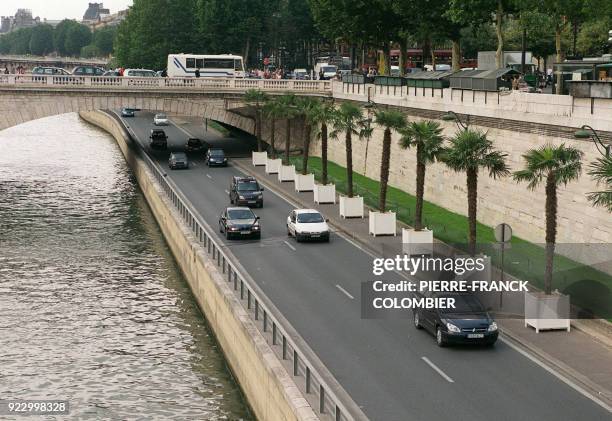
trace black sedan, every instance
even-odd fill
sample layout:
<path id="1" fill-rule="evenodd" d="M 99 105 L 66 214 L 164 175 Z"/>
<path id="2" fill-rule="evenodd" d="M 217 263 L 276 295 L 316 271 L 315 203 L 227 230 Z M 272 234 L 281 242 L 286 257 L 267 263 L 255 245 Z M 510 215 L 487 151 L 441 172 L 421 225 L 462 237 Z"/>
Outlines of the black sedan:
<path id="1" fill-rule="evenodd" d="M 227 239 L 237 238 L 250 238 L 261 239 L 261 228 L 259 222 L 259 217 L 255 215 L 251 209 L 247 207 L 227 207 L 222 213 L 219 218 L 219 232 L 224 233 Z"/>
<path id="2" fill-rule="evenodd" d="M 478 298 L 471 294 L 455 293 L 438 293 L 435 297 L 453 298 L 455 308 L 431 309 L 419 309 L 413 312 L 414 325 L 418 329 L 424 328 L 435 335 L 437 344 L 442 347 L 451 344 L 478 344 L 492 346 L 498 338 L 498 327 L 495 321 L 484 308 Z"/>
<path id="3" fill-rule="evenodd" d="M 135 115 L 135 110 L 132 108 L 125 107 L 121 109 L 121 116 L 124 117 L 134 117 Z"/>
<path id="4" fill-rule="evenodd" d="M 214 166 L 227 166 L 228 161 L 224 153 L 223 149 L 217 148 L 211 148 L 207 150 L 205 157 L 205 162 L 209 167 Z"/>
<path id="5" fill-rule="evenodd" d="M 174 152 L 170 154 L 169 161 L 169 165 L 170 169 L 177 169 L 181 168 L 186 169 L 189 167 L 188 159 L 186 154 L 182 152 Z"/>

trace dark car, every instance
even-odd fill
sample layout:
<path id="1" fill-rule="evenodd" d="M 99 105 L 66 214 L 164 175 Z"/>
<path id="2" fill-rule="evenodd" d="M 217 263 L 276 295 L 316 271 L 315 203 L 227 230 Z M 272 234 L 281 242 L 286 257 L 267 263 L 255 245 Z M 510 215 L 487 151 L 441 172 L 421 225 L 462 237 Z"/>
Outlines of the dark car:
<path id="1" fill-rule="evenodd" d="M 32 74 L 35 75 L 70 75 L 70 73 L 64 69 L 59 67 L 47 66 L 38 66 L 34 68 L 33 67 Z"/>
<path id="2" fill-rule="evenodd" d="M 246 177 L 237 176 L 233 176 L 230 183 L 229 195 L 230 201 L 233 204 L 241 205 L 263 207 L 263 187 L 261 187 L 255 178 L 250 176 Z"/>
<path id="3" fill-rule="evenodd" d="M 436 298 L 455 298 L 455 308 L 431 309 L 419 309 L 413 312 L 414 325 L 418 329 L 424 328 L 435 335 L 437 344 L 442 347 L 451 344 L 479 344 L 492 346 L 498 338 L 498 328 L 494 319 L 490 316 L 476 296 L 465 293 L 436 293 Z"/>
<path id="4" fill-rule="evenodd" d="M 217 148 L 212 148 L 207 150 L 205 157 L 205 163 L 209 166 L 227 166 L 227 159 L 225 156 L 223 149 Z"/>
<path id="5" fill-rule="evenodd" d="M 226 238 L 229 239 L 237 237 L 244 238 L 250 238 L 248 237 L 259 239 L 261 238 L 261 228 L 259 222 L 259 217 L 255 215 L 251 209 L 247 207 L 229 207 L 224 210 L 219 219 L 219 230 L 221 233 L 225 233 Z"/>
<path id="6" fill-rule="evenodd" d="M 152 129 L 150 136 L 150 144 L 151 148 L 158 149 L 167 149 L 167 136 L 163 129 Z"/>
<path id="7" fill-rule="evenodd" d="M 201 139 L 197 138 L 189 138 L 185 146 L 185 150 L 188 152 L 193 152 L 202 150 L 206 147 L 204 143 Z"/>
<path id="8" fill-rule="evenodd" d="M 131 108 L 125 107 L 121 109 L 121 116 L 124 117 L 134 117 L 135 115 L 135 110 Z"/>
<path id="9" fill-rule="evenodd" d="M 169 165 L 170 169 L 178 169 L 180 168 L 187 169 L 189 166 L 187 155 L 183 152 L 173 152 L 170 154 L 169 161 Z"/>
<path id="10" fill-rule="evenodd" d="M 72 75 L 79 76 L 103 76 L 106 71 L 102 68 L 94 66 L 77 66 L 72 70 Z"/>

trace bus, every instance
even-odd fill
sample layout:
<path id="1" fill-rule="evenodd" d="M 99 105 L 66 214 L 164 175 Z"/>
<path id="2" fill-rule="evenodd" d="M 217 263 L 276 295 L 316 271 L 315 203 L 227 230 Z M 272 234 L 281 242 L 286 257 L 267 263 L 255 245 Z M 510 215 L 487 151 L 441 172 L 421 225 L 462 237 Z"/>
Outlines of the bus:
<path id="1" fill-rule="evenodd" d="M 167 70 L 168 77 L 196 77 L 196 69 L 199 69 L 200 77 L 228 77 L 245 78 L 243 58 L 240 56 L 227 54 L 219 55 L 209 55 L 187 54 L 172 54 L 168 55 Z"/>

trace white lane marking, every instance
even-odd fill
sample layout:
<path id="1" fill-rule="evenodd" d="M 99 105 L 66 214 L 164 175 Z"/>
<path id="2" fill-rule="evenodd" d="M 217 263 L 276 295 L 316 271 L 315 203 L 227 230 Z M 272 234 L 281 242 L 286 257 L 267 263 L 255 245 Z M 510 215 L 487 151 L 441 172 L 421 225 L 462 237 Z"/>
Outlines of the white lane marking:
<path id="1" fill-rule="evenodd" d="M 339 285 L 336 284 L 335 286 L 343 293 L 351 299 L 355 299 L 354 298 L 352 295 Z"/>
<path id="2" fill-rule="evenodd" d="M 294 251 L 296 251 L 296 248 L 287 241 L 283 241 L 288 247 Z"/>
<path id="3" fill-rule="evenodd" d="M 587 398 L 591 400 L 605 409 L 610 412 L 612 412 L 612 407 L 599 399 L 594 395 L 569 379 L 560 373 L 556 372 L 553 368 L 546 365 L 535 356 L 531 355 L 528 351 L 522 349 L 502 336 L 500 340 L 507 345 L 554 376 Z"/>
<path id="4" fill-rule="evenodd" d="M 446 380 L 451 383 L 454 383 L 454 380 L 451 378 L 425 356 L 423 356 L 422 359 L 424 361 L 432 368 L 442 377 Z"/>
<path id="5" fill-rule="evenodd" d="M 210 179 L 212 179 L 212 176 L 211 175 L 207 173 L 206 176 Z"/>

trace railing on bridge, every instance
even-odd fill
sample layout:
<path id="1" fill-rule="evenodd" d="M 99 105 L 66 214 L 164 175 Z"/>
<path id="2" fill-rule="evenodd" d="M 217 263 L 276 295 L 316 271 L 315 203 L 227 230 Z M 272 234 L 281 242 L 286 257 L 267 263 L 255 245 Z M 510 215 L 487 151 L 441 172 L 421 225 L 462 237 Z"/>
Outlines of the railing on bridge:
<path id="1" fill-rule="evenodd" d="M 60 89 L 73 88 L 84 88 L 101 89 L 108 88 L 177 89 L 202 90 L 219 90 L 242 91 L 250 89 L 259 89 L 267 91 L 289 91 L 319 93 L 331 93 L 331 82 L 314 80 L 279 80 L 257 79 L 223 78 L 180 78 L 146 77 L 84 76 L 60 75 L 0 75 L 0 86 L 17 86 L 21 87 L 36 86 L 51 87 Z"/>
<path id="2" fill-rule="evenodd" d="M 138 148 L 139 153 L 175 208 L 185 223 L 224 276 L 226 281 L 253 321 L 258 329 L 268 340 L 271 348 L 284 364 L 288 364 L 294 380 L 321 419 L 327 421 L 357 421 L 364 420 L 365 416 L 289 323 L 275 306 L 240 266 L 233 255 L 229 253 L 227 247 L 216 238 L 214 231 L 193 208 L 189 201 L 176 186 L 146 153 L 140 153 L 142 149 Z M 118 119 L 116 115 L 109 113 L 113 117 Z M 133 133 L 128 134 L 134 139 Z"/>

